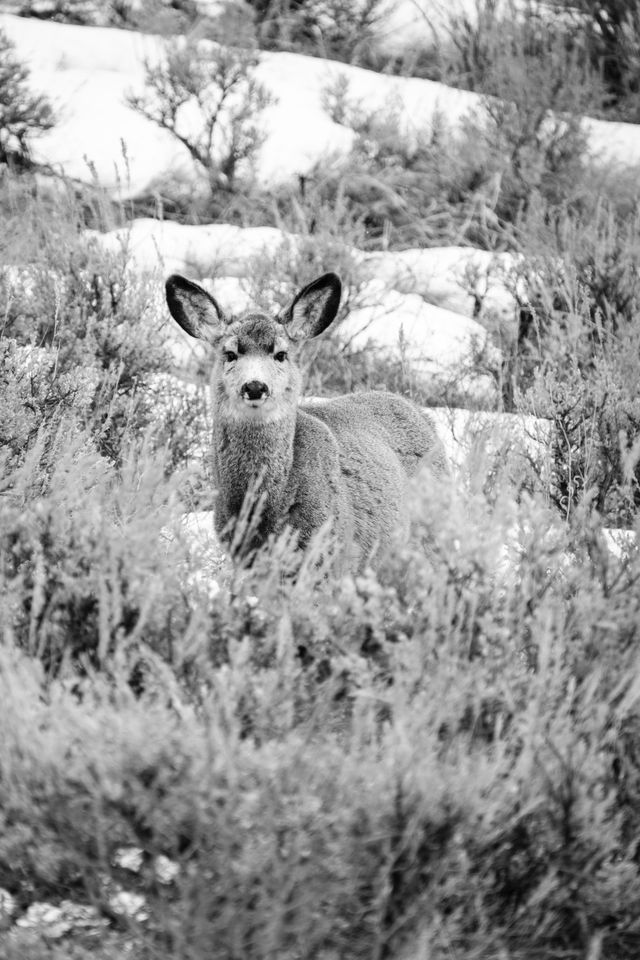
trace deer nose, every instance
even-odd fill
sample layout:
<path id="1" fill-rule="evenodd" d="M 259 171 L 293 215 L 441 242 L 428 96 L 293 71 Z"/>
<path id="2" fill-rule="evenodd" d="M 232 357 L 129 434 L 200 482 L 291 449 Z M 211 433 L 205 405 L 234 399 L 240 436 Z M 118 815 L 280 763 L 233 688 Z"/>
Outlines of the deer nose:
<path id="1" fill-rule="evenodd" d="M 243 398 L 249 401 L 258 401 L 266 398 L 269 394 L 269 388 L 264 382 L 254 380 L 244 383 L 241 389 L 241 394 Z"/>

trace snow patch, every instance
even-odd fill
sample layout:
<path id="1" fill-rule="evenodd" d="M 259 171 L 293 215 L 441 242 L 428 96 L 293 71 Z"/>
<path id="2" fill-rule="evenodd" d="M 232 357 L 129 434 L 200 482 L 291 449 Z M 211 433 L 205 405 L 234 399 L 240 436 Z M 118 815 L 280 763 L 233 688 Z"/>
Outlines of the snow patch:
<path id="1" fill-rule="evenodd" d="M 529 415 L 501 413 L 486 411 L 475 411 L 459 408 L 438 408 L 426 409 L 435 425 L 451 466 L 457 475 L 462 476 L 478 472 L 479 460 L 486 467 L 492 459 L 507 447 L 520 450 L 540 472 L 548 469 L 553 429 L 551 421 Z"/>
<path id="2" fill-rule="evenodd" d="M 227 224 L 197 225 L 185 225 L 170 221 L 163 221 L 140 217 L 125 227 L 104 233 L 87 230 L 86 235 L 114 254 L 124 252 L 131 266 L 141 270 L 152 271 L 158 270 L 166 274 L 176 272 L 198 277 L 246 277 L 255 258 L 274 253 L 285 240 L 296 244 L 296 238 L 276 228 L 268 227 L 244 228 Z"/>

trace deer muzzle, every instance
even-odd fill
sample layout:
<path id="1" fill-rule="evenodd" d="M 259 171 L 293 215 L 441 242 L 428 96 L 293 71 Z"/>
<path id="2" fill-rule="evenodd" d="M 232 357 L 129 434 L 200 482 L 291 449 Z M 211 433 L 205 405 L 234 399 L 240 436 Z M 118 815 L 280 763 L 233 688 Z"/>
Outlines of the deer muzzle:
<path id="1" fill-rule="evenodd" d="M 268 386 L 264 382 L 256 380 L 252 380 L 244 383 L 241 389 L 241 395 L 245 402 L 253 406 L 258 406 L 265 402 L 268 397 L 270 392 Z"/>

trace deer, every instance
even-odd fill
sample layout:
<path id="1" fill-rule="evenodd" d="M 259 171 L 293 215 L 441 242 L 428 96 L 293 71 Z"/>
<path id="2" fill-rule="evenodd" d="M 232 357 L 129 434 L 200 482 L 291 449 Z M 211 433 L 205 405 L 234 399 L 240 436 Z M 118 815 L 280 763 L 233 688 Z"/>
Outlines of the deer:
<path id="1" fill-rule="evenodd" d="M 265 543 L 289 528 L 303 552 L 321 530 L 329 528 L 333 562 L 338 572 L 356 574 L 370 566 L 375 572 L 396 539 L 409 535 L 408 485 L 423 467 L 434 478 L 448 476 L 446 457 L 432 419 L 410 401 L 392 392 L 372 391 L 304 402 L 302 398 L 303 374 L 299 360 L 301 345 L 326 333 L 338 314 L 342 290 L 341 279 L 334 273 L 326 273 L 300 289 L 288 307 L 274 316 L 252 309 L 227 317 L 214 297 L 198 284 L 175 273 L 166 280 L 166 300 L 172 317 L 186 333 L 209 344 L 214 352 L 211 380 L 213 432 L 212 461 L 215 488 L 214 527 L 223 546 L 234 544 L 234 531 L 250 497 L 259 514 L 248 539 L 234 554 L 245 558 Z"/>

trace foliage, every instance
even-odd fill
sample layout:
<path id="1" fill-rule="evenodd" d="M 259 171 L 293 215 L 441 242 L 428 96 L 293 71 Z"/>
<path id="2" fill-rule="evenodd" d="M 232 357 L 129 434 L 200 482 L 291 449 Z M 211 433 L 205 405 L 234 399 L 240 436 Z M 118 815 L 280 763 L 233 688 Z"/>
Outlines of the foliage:
<path id="1" fill-rule="evenodd" d="M 574 200 L 583 179 L 585 135 L 581 128 L 580 115 L 600 112 L 605 96 L 599 76 L 574 47 L 561 23 L 551 17 L 543 3 L 534 2 L 521 7 L 511 2 L 501 4 L 486 0 L 478 0 L 474 18 L 459 14 L 452 16 L 446 32 L 448 43 L 443 46 L 443 77 L 449 82 L 483 94 L 489 123 L 481 131 L 485 152 L 485 163 L 497 178 L 498 192 L 495 207 L 498 216 L 511 222 L 532 202 L 555 203 Z"/>
<path id="2" fill-rule="evenodd" d="M 163 34 L 173 34 L 182 32 L 194 24 L 198 17 L 198 6 L 195 0 L 43 0 L 27 0 L 20 7 L 20 15 L 72 24 L 92 26 L 110 26 L 128 29 L 134 29 Z"/>
<path id="3" fill-rule="evenodd" d="M 471 119 L 465 129 L 454 131 L 441 115 L 436 115 L 430 127 L 410 131 L 398 103 L 389 102 L 384 110 L 369 113 L 349 96 L 348 87 L 340 80 L 325 89 L 325 107 L 334 120 L 354 129 L 357 135 L 351 154 L 342 165 L 335 164 L 326 171 L 321 165 L 311 175 L 318 180 L 318 191 L 326 203 L 343 196 L 366 230 L 366 245 L 374 248 L 471 244 L 491 248 L 508 243 L 508 225 L 500 221 L 495 212 L 495 170 L 491 170 L 486 146 L 491 140 Z"/>
<path id="4" fill-rule="evenodd" d="M 20 9 L 20 15 L 25 16 L 83 25 L 94 23 L 97 13 L 97 5 L 95 0 L 50 0 L 43 2 L 39 0 L 25 0 Z"/>
<path id="5" fill-rule="evenodd" d="M 185 32 L 197 22 L 199 15 L 198 4 L 193 0 L 145 0 L 141 3 L 134 0 L 110 0 L 109 20 L 114 27 L 131 28 L 159 34 L 172 35 Z"/>
<path id="6" fill-rule="evenodd" d="M 146 89 L 144 94 L 129 94 L 127 103 L 145 117 L 168 132 L 185 146 L 196 166 L 206 177 L 212 194 L 222 186 L 234 187 L 239 165 L 250 161 L 260 146 L 263 138 L 259 125 L 260 114 L 270 102 L 269 95 L 253 75 L 257 60 L 251 52 L 219 46 L 204 45 L 190 38 L 183 42 L 167 41 L 164 59 L 157 63 L 146 62 Z"/>
<path id="7" fill-rule="evenodd" d="M 192 399 L 186 411 L 180 409 L 177 396 L 172 403 L 164 402 L 159 376 L 170 370 L 170 353 L 158 313 L 158 278 L 139 277 L 129 268 L 127 247 L 110 254 L 78 232 L 89 205 L 93 204 L 92 218 L 108 216 L 112 211 L 89 198 L 77 202 L 71 190 L 58 189 L 54 197 L 20 181 L 16 190 L 9 179 L 5 182 L 4 205 L 0 207 L 0 257 L 6 264 L 0 271 L 1 391 L 0 408 L 0 450 L 20 464 L 44 434 L 52 440 L 63 424 L 88 431 L 99 452 L 113 463 L 121 463 L 131 430 L 151 430 L 158 445 L 168 443 L 175 466 L 182 463 L 195 442 L 189 432 L 202 413 L 200 400 Z M 159 391 L 164 415 L 158 418 Z M 54 446 L 48 459 L 56 459 Z"/>
<path id="8" fill-rule="evenodd" d="M 123 879 L 116 851 L 132 845 L 143 851 L 145 867 L 125 881 L 145 898 L 146 919 L 119 933 L 138 951 L 168 950 L 193 957 L 228 956 L 239 943 L 244 957 L 265 957 L 291 950 L 370 957 L 424 942 L 437 957 L 455 943 L 458 955 L 561 951 L 577 959 L 601 936 L 608 956 L 619 957 L 640 933 L 635 906 L 640 889 L 636 850 L 640 780 L 632 738 L 637 728 L 638 557 L 614 562 L 589 523 L 555 533 L 545 506 L 530 499 L 517 506 L 505 490 L 490 506 L 478 488 L 463 507 L 453 495 L 422 485 L 415 536 L 429 541 L 429 560 L 416 545 L 403 545 L 377 579 L 326 581 L 311 561 L 294 581 L 279 577 L 289 561 L 287 543 L 274 544 L 251 570 L 221 573 L 219 593 L 179 587 L 190 564 L 179 541 L 168 557 L 154 545 L 176 507 L 162 471 L 141 450 L 121 477 L 106 477 L 67 447 L 45 498 L 24 497 L 26 471 L 12 484 L 16 501 L 2 503 L 0 710 L 2 714 L 0 883 L 24 903 L 63 896 L 95 904 L 108 918 L 110 890 Z M 178 864 L 177 877 L 161 885 L 152 867 L 159 854 Z M 513 526 L 518 532 L 518 555 L 500 561 L 500 550 Z M 36 947 L 18 930 L 21 957 L 37 957 Z M 106 946 L 120 929 L 112 922 Z"/>
<path id="9" fill-rule="evenodd" d="M 564 515 L 570 515 L 586 498 L 610 524 L 623 525 L 633 524 L 640 494 L 636 439 L 640 425 L 640 411 L 637 400 L 640 349 L 637 319 L 640 290 L 636 268 L 639 219 L 621 220 L 604 201 L 589 224 L 567 216 L 556 226 L 554 247 L 549 236 L 548 254 L 530 259 L 525 269 L 527 294 L 521 310 L 517 341 L 512 344 L 506 381 L 522 406 L 554 421 L 555 499 Z"/>
<path id="10" fill-rule="evenodd" d="M 363 957 L 397 955 L 418 945 L 431 954 L 532 956 L 559 953 L 577 960 L 600 943 L 607 956 L 624 958 L 638 937 L 640 768 L 635 744 L 638 730 L 638 553 L 611 555 L 583 496 L 562 526 L 546 502 L 555 496 L 556 476 L 533 497 L 519 457 L 502 453 L 488 474 L 486 462 L 470 463 L 460 492 L 422 481 L 416 491 L 414 537 L 399 545 L 379 575 L 333 580 L 313 553 L 301 567 L 286 540 L 271 544 L 249 569 L 232 569 L 220 558 L 211 584 L 202 551 L 186 538 L 181 517 L 190 499 L 190 471 L 173 461 L 171 434 L 158 444 L 146 418 L 127 418 L 116 458 L 100 447 L 101 429 L 113 395 L 93 387 L 109 368 L 109 337 L 130 330 L 114 351 L 127 364 L 130 401 L 157 370 L 144 306 L 150 291 L 127 270 L 127 246 L 113 259 L 76 239 L 76 208 L 70 196 L 51 211 L 21 193 L 20 215 L 3 214 L 17 260 L 31 250 L 31 263 L 4 273 L 2 428 L 6 436 L 0 497 L 0 884 L 17 899 L 19 912 L 36 900 L 93 904 L 108 926 L 89 949 L 106 960 L 128 951 L 194 957 L 263 957 L 296 953 Z M 296 286 L 317 269 L 326 244 L 338 255 L 340 235 L 361 242 L 347 206 L 323 211 L 297 251 L 282 249 L 258 283 L 268 297 L 288 297 L 288 290 L 263 281 L 290 263 Z M 585 262 L 618 264 L 618 293 L 605 286 L 618 336 L 634 298 L 633 275 L 620 260 L 633 238 L 602 224 L 599 235 L 567 234 L 566 250 L 582 247 Z M 83 956 L 87 934 L 77 931 L 56 946 L 33 930 L 12 927 L 8 957 Z M 580 344 L 582 370 L 591 377 L 599 355 L 609 371 L 631 353 L 629 344 L 590 356 L 581 336 L 570 340 L 568 319 L 556 332 L 568 355 Z M 112 910 L 112 892 L 123 885 L 144 897 L 146 919 L 125 921 Z M 133 846 L 142 852 L 142 868 L 134 874 L 119 865 L 118 851 Z M 161 855 L 177 865 L 175 878 L 161 883 L 154 866 Z M 357 263 L 340 265 L 359 296 Z M 583 291 L 586 312 L 598 286 Z M 307 221 L 299 208 L 298 236 Z"/>
<path id="11" fill-rule="evenodd" d="M 257 36 L 261 45 L 267 49 L 289 50 L 338 60 L 352 64 L 369 66 L 374 55 L 373 42 L 376 27 L 383 21 L 384 15 L 381 0 L 361 0 L 348 4 L 335 0 L 248 0 L 254 12 Z"/>
<path id="12" fill-rule="evenodd" d="M 52 128 L 55 122 L 53 110 L 46 95 L 32 93 L 28 87 L 29 70 L 16 58 L 14 46 L 4 31 L 0 30 L 0 164 L 11 162 L 18 165 L 28 164 L 30 157 L 30 142 L 32 138 Z"/>
<path id="13" fill-rule="evenodd" d="M 486 93 L 510 93 L 510 107 L 489 103 L 488 126 L 470 122 L 456 138 L 441 120 L 425 140 L 407 140 L 398 110 L 364 117 L 338 83 L 326 92 L 327 110 L 358 132 L 354 155 L 342 170 L 319 169 L 293 189 L 235 199 L 237 222 L 275 222 L 295 238 L 256 261 L 250 293 L 271 308 L 330 264 L 345 277 L 347 309 L 366 303 L 369 292 L 355 249 L 457 242 L 515 247 L 527 254 L 515 290 L 521 298 L 520 326 L 506 347 L 507 404 L 551 420 L 550 473 L 503 447 L 490 460 L 481 442 L 457 482 L 444 489 L 420 477 L 412 538 L 397 545 L 381 572 L 336 581 L 321 565 L 322 543 L 303 563 L 285 539 L 268 545 L 249 569 L 231 568 L 210 541 L 205 551 L 186 536 L 185 511 L 210 496 L 202 454 L 209 425 L 201 393 L 172 378 L 158 302 L 161 278 L 134 275 L 126 246 L 110 254 L 82 233 L 87 220 L 104 230 L 120 220 L 115 208 L 65 189 L 48 196 L 28 178 L 0 180 L 0 887 L 16 897 L 19 915 L 36 900 L 93 904 L 105 926 L 98 939 L 78 930 L 59 942 L 16 924 L 0 941 L 8 960 L 174 956 L 182 958 L 370 957 L 630 958 L 640 942 L 639 602 L 640 556 L 632 542 L 612 552 L 602 532 L 602 522 L 635 525 L 639 493 L 638 223 L 630 191 L 620 203 L 590 202 L 582 138 L 569 116 L 591 97 L 578 55 L 560 58 L 560 41 L 510 32 L 494 21 L 471 63 Z M 402 371 L 380 357 L 321 342 L 309 359 L 309 389 L 331 392 L 363 385 L 409 388 Z M 124 886 L 144 896 L 145 915 L 128 920 L 113 910 L 113 892 Z M 201 167 L 216 190 L 226 175 L 214 150 Z M 142 853 L 139 872 L 122 867 L 118 854 L 131 845 Z M 157 875 L 157 857 L 169 857 L 178 870 L 168 882 Z M 563 118 L 548 123 L 553 95 Z"/>
<path id="14" fill-rule="evenodd" d="M 569 25 L 571 41 L 596 71 L 601 74 L 608 96 L 608 113 L 628 122 L 638 122 L 640 116 L 637 105 L 637 96 L 640 89 L 640 59 L 637 40 L 640 33 L 640 3 L 634 0 L 571 0 L 555 0 L 555 5 L 564 15 Z"/>
<path id="15" fill-rule="evenodd" d="M 577 115 L 576 89 L 583 79 L 567 70 L 565 75 L 554 76 L 544 58 L 533 59 L 528 71 L 539 72 L 538 82 L 532 83 L 522 64 L 522 52 L 515 43 L 513 49 L 501 46 L 494 56 L 492 82 L 486 81 L 483 108 L 468 116 L 456 128 L 437 113 L 428 125 L 417 125 L 414 118 L 407 117 L 400 103 L 389 101 L 383 110 L 369 112 L 351 97 L 346 77 L 338 77 L 324 91 L 324 107 L 334 121 L 355 130 L 356 138 L 352 152 L 345 162 L 327 168 L 320 166 L 312 173 L 325 200 L 343 195 L 362 220 L 369 244 L 391 247 L 455 244 L 471 244 L 491 249 L 518 246 L 517 228 L 530 206 L 580 205 L 586 191 L 586 140 Z"/>

